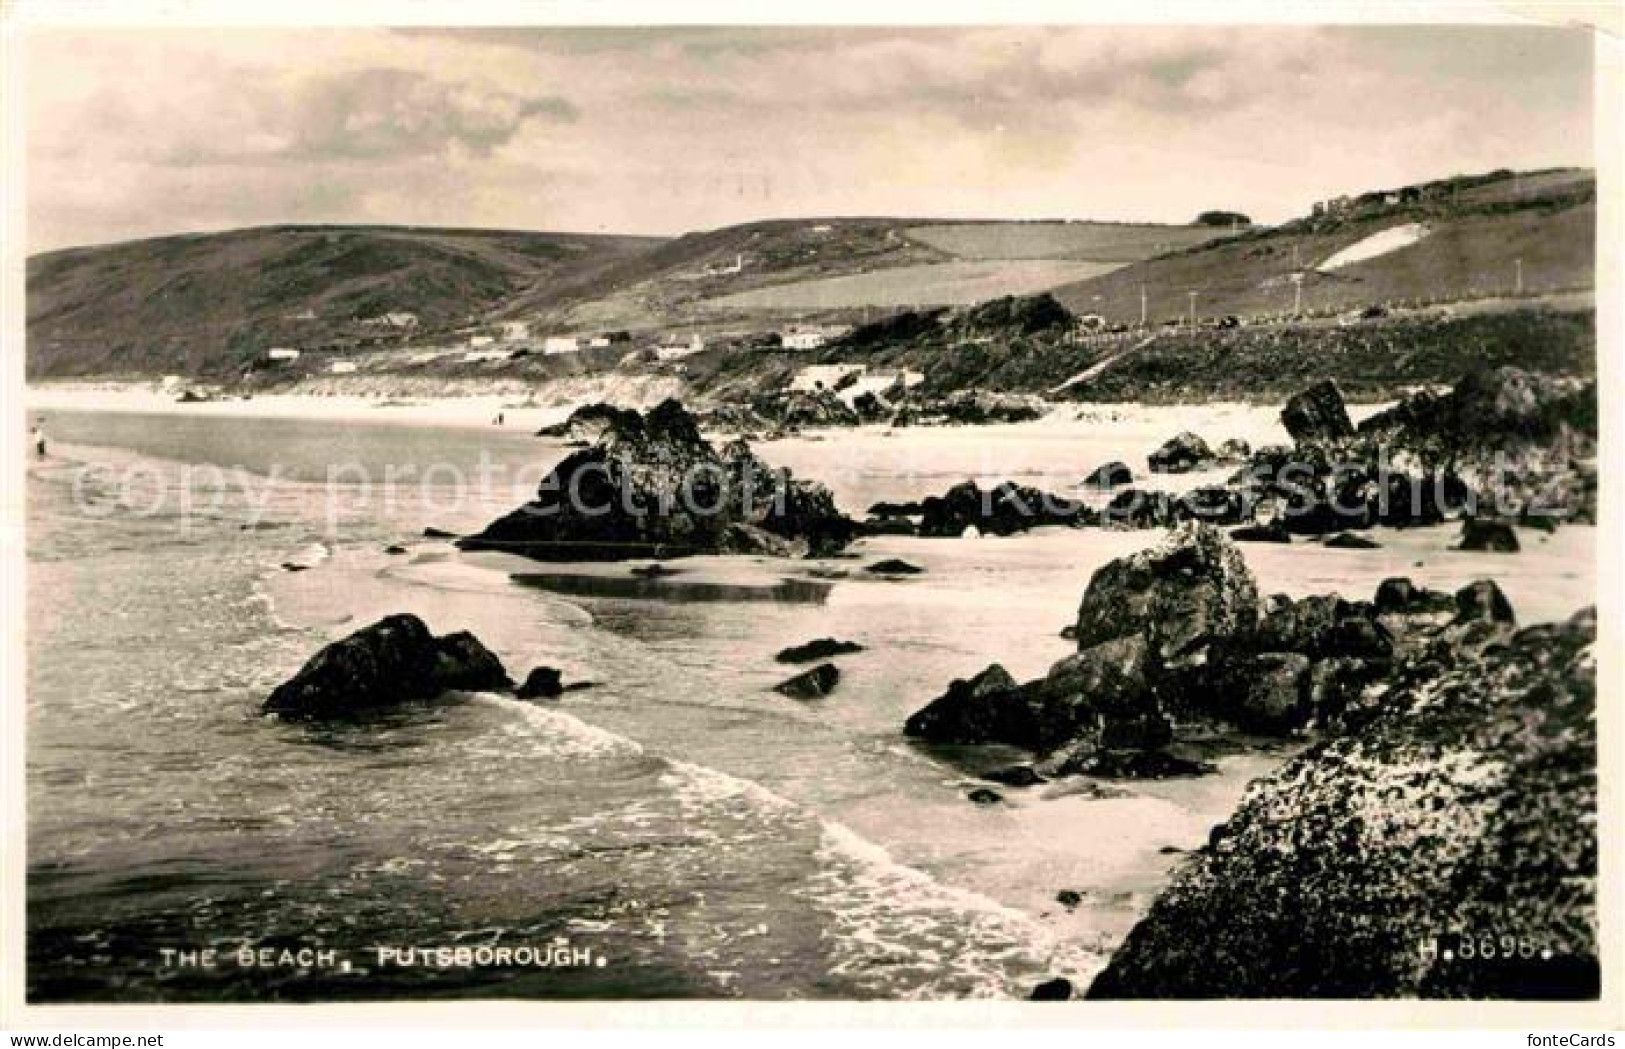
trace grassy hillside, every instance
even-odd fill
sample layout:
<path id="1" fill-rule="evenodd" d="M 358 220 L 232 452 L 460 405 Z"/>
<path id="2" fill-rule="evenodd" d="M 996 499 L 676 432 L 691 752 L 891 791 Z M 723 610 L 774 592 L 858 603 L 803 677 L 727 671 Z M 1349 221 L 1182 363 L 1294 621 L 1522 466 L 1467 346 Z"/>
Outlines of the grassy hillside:
<path id="1" fill-rule="evenodd" d="M 1147 318 L 1153 324 L 1188 316 L 1193 290 L 1197 317 L 1237 316 L 1251 318 L 1293 313 L 1326 313 L 1371 304 L 1457 299 L 1514 292 L 1520 259 L 1525 293 L 1592 287 L 1595 261 L 1595 181 L 1588 172 L 1554 172 L 1471 181 L 1462 190 L 1391 204 L 1379 193 L 1369 203 L 1352 205 L 1349 214 L 1313 216 L 1269 230 L 1258 231 L 1135 264 L 1055 291 L 1056 297 L 1074 311 L 1102 313 L 1110 322 L 1138 323 L 1144 289 Z M 1429 234 L 1412 246 L 1325 273 L 1315 267 L 1337 252 L 1379 232 L 1409 223 L 1423 223 Z M 1295 298 L 1294 273 L 1302 277 L 1301 307 Z"/>
<path id="2" fill-rule="evenodd" d="M 406 332 L 363 321 L 392 312 L 409 312 L 418 319 L 417 337 L 465 324 L 514 295 L 570 278 L 587 278 L 617 259 L 646 250 L 658 242 L 645 238 L 383 227 L 272 227 L 217 234 L 178 236 L 45 253 L 27 261 L 28 372 L 29 376 L 178 373 L 231 376 L 268 347 L 360 347 L 398 343 Z"/>
<path id="3" fill-rule="evenodd" d="M 960 259 L 1065 259 L 1117 263 L 1132 262 L 1205 243 L 1231 234 L 1227 229 L 1213 227 L 1101 222 L 1041 222 L 967 222 L 914 227 L 906 231 L 908 237 Z"/>
<path id="4" fill-rule="evenodd" d="M 1069 401 L 1197 403 L 1213 399 L 1274 402 L 1324 378 L 1337 379 L 1349 396 L 1378 401 L 1417 385 L 1450 383 L 1474 367 L 1508 365 L 1558 374 L 1596 375 L 1595 315 L 1586 309 L 1507 308 L 1449 317 L 1424 311 L 1348 327 L 1333 324 L 1261 326 L 1221 330 L 1163 330 L 1104 340 L 1073 338 L 1073 317 L 1049 295 L 997 300 L 970 309 L 906 312 L 861 328 L 842 341 L 812 353 L 769 352 L 708 354 L 688 362 L 689 378 L 699 390 L 718 400 L 742 400 L 784 385 L 800 370 L 813 364 L 852 363 L 887 371 L 905 368 L 923 373 L 926 393 L 947 393 L 970 388 L 1036 394 Z"/>

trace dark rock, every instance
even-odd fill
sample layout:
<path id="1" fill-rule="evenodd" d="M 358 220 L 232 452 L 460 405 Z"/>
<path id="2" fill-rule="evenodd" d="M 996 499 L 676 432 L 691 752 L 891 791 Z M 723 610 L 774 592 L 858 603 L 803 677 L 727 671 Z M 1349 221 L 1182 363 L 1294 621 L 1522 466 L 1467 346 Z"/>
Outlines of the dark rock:
<path id="1" fill-rule="evenodd" d="M 990 771 L 982 774 L 981 778 L 990 781 L 1013 787 L 1027 787 L 1041 784 L 1047 781 L 1028 765 L 1017 765 Z"/>
<path id="2" fill-rule="evenodd" d="M 1281 422 L 1294 441 L 1301 446 L 1335 441 L 1354 436 L 1356 431 L 1348 415 L 1342 395 L 1335 383 L 1329 380 L 1317 384 L 1291 397 L 1281 413 Z"/>
<path id="3" fill-rule="evenodd" d="M 1458 550 L 1472 552 L 1490 552 L 1513 553 L 1519 552 L 1520 546 L 1516 531 L 1511 524 L 1503 521 L 1470 517 L 1463 520 Z"/>
<path id="4" fill-rule="evenodd" d="M 1230 538 L 1237 542 L 1291 543 L 1291 535 L 1283 526 L 1276 522 L 1268 522 L 1249 525 L 1234 529 L 1229 534 Z"/>
<path id="5" fill-rule="evenodd" d="M 1455 596 L 1457 619 L 1462 622 L 1481 621 L 1512 624 L 1516 621 L 1512 606 L 1497 584 L 1491 580 L 1485 579 L 1476 581 L 1458 590 Z"/>
<path id="6" fill-rule="evenodd" d="M 1308 724 L 1313 713 L 1309 700 L 1309 682 L 1311 663 L 1308 657 L 1295 653 L 1262 653 L 1250 663 L 1234 714 L 1235 723 L 1246 729 L 1268 733 L 1284 733 L 1294 731 Z"/>
<path id="7" fill-rule="evenodd" d="M 1035 985 L 1028 999 L 1034 1001 L 1061 1001 L 1070 1000 L 1073 994 L 1073 987 L 1070 981 L 1064 977 L 1057 977 Z"/>
<path id="8" fill-rule="evenodd" d="M 469 631 L 459 631 L 436 638 L 436 663 L 434 675 L 442 690 L 456 690 L 473 691 L 511 689 L 514 684 L 498 658 L 488 650 Z"/>
<path id="9" fill-rule="evenodd" d="M 1172 526 L 1179 518 L 1179 501 L 1167 492 L 1128 488 L 1117 493 L 1100 515 L 1100 524 L 1104 527 L 1140 529 Z"/>
<path id="10" fill-rule="evenodd" d="M 1149 780 L 1207 775 L 1216 772 L 1216 767 L 1210 763 L 1188 759 L 1164 750 L 1115 749 L 1111 750 L 1098 750 L 1074 763 L 1064 766 L 1059 774 L 1079 774 L 1108 779 Z"/>
<path id="11" fill-rule="evenodd" d="M 899 559 L 886 559 L 866 566 L 865 570 L 871 573 L 885 575 L 911 575 L 923 573 L 924 569 L 920 567 Z"/>
<path id="12" fill-rule="evenodd" d="M 1583 613 L 1566 623 L 1531 628 L 1475 658 L 1400 682 L 1358 732 L 1330 737 L 1252 786 L 1235 813 L 1187 860 L 1089 989 L 1089 998 L 1596 999 L 1600 991 L 1598 924 L 1595 616 Z M 1486 931 L 1531 949 L 1483 956 L 1460 949 Z"/>
<path id="13" fill-rule="evenodd" d="M 891 535 L 912 536 L 917 534 L 917 527 L 910 519 L 903 517 L 868 517 L 861 525 L 862 532 L 867 535 Z"/>
<path id="14" fill-rule="evenodd" d="M 1173 728 L 1171 722 L 1160 713 L 1149 712 L 1134 714 L 1106 714 L 1101 719 L 1098 732 L 1098 744 L 1101 749 L 1110 750 L 1138 749 L 1143 750 L 1155 750 L 1166 746 L 1173 741 Z"/>
<path id="15" fill-rule="evenodd" d="M 567 456 L 540 485 L 536 499 L 458 543 L 461 548 L 505 550 L 544 560 L 596 561 L 679 556 L 700 553 L 749 553 L 773 556 L 822 555 L 842 549 L 857 533 L 858 525 L 838 511 L 827 488 L 766 466 L 742 440 L 718 450 L 702 438 L 694 419 L 675 401 L 667 400 L 644 415 L 617 413 L 594 446 Z"/>
<path id="16" fill-rule="evenodd" d="M 834 664 L 824 663 L 809 670 L 794 676 L 775 686 L 774 690 L 791 698 L 800 699 L 813 699 L 825 696 L 832 692 L 838 683 L 840 676 L 840 671 Z"/>
<path id="17" fill-rule="evenodd" d="M 1317 659 L 1335 656 L 1384 657 L 1392 653 L 1392 640 L 1377 620 L 1375 606 L 1362 602 L 1350 602 L 1332 594 L 1311 596 L 1274 608 L 1260 620 L 1250 643 L 1255 651 L 1300 653 Z"/>
<path id="18" fill-rule="evenodd" d="M 1250 445 L 1245 441 L 1238 438 L 1232 438 L 1226 440 L 1219 445 L 1215 453 L 1218 460 L 1224 463 L 1245 463 L 1250 459 L 1252 452 Z"/>
<path id="19" fill-rule="evenodd" d="M 1112 461 L 1095 468 L 1084 481 L 1085 486 L 1101 490 L 1113 488 L 1132 483 L 1134 478 L 1131 469 L 1125 464 L 1119 461 Z"/>
<path id="20" fill-rule="evenodd" d="M 1379 549 L 1381 544 L 1373 540 L 1348 532 L 1340 532 L 1324 540 L 1324 546 L 1328 548 L 1362 550 Z"/>
<path id="21" fill-rule="evenodd" d="M 825 637 L 801 645 L 788 647 L 776 654 L 776 661 L 783 663 L 799 663 L 828 658 L 833 656 L 864 651 L 864 646 L 854 642 Z"/>
<path id="22" fill-rule="evenodd" d="M 966 797 L 975 804 L 985 806 L 999 804 L 1005 799 L 999 793 L 988 788 L 975 788 L 968 792 Z"/>
<path id="23" fill-rule="evenodd" d="M 284 570 L 293 573 L 301 572 L 309 570 L 310 566 L 294 562 L 284 562 L 280 565 Z"/>
<path id="24" fill-rule="evenodd" d="M 262 711 L 291 719 L 341 718 L 433 698 L 451 689 L 482 690 L 511 688 L 512 683 L 498 660 L 465 631 L 436 639 L 416 615 L 391 615 L 319 650 L 290 680 L 277 687 L 265 703 Z"/>
<path id="25" fill-rule="evenodd" d="M 923 513 L 923 505 L 918 502 L 906 502 L 898 503 L 881 501 L 874 504 L 868 508 L 867 513 L 872 516 L 883 517 L 898 517 L 917 516 Z"/>
<path id="26" fill-rule="evenodd" d="M 972 481 L 952 486 L 942 497 L 927 497 L 922 503 L 922 516 L 918 531 L 922 537 L 958 537 L 974 526 L 982 534 L 1008 535 L 1045 525 L 1077 525 L 1091 523 L 1092 515 L 1085 505 L 1037 489 L 1005 482 L 984 491 Z"/>
<path id="27" fill-rule="evenodd" d="M 384 553 L 391 555 L 400 555 L 408 552 L 405 546 L 397 544 L 390 544 L 384 548 Z"/>
<path id="28" fill-rule="evenodd" d="M 1257 587 L 1242 555 L 1222 532 L 1205 523 L 1189 522 L 1180 525 L 1157 546 L 1111 562 L 1094 573 L 1080 606 L 1076 629 L 1080 650 L 1123 635 L 1141 634 L 1151 642 L 1154 657 L 1164 662 L 1198 654 L 1211 640 L 1251 629 L 1260 614 Z"/>
<path id="29" fill-rule="evenodd" d="M 531 670 L 516 692 L 516 696 L 521 699 L 544 698 L 556 698 L 564 692 L 561 671 L 550 667 L 536 667 Z"/>
<path id="30" fill-rule="evenodd" d="M 657 579 L 679 574 L 678 571 L 658 562 L 643 566 L 635 566 L 630 569 L 630 574 L 642 578 Z"/>
<path id="31" fill-rule="evenodd" d="M 1374 598 L 1374 606 L 1379 613 L 1394 612 L 1405 613 L 1456 611 L 1456 599 L 1449 594 L 1439 591 L 1416 587 L 1408 577 L 1391 577 L 1380 583 Z"/>
<path id="32" fill-rule="evenodd" d="M 754 401 L 752 406 L 756 413 L 787 430 L 806 428 L 847 427 L 859 425 L 863 421 L 858 412 L 839 398 L 833 390 L 820 389 L 816 390 L 785 390 L 766 395 Z"/>
<path id="33" fill-rule="evenodd" d="M 1061 890 L 1056 897 L 1056 901 L 1069 910 L 1074 909 L 1082 903 L 1082 894 L 1075 890 Z"/>
<path id="34" fill-rule="evenodd" d="M 429 527 L 425 527 L 422 534 L 425 538 L 440 539 L 456 539 L 458 534 L 435 527 Z"/>
<path id="35" fill-rule="evenodd" d="M 1183 519 L 1197 520 L 1219 525 L 1237 525 L 1247 517 L 1242 493 L 1233 489 L 1217 486 L 1202 486 L 1178 496 L 1176 513 Z"/>
<path id="36" fill-rule="evenodd" d="M 1037 734 L 1035 713 L 1017 689 L 1017 684 L 1002 666 L 994 663 L 972 678 L 953 680 L 945 693 L 907 719 L 904 728 L 905 735 L 941 743 L 973 744 L 1004 741 L 1036 740 Z"/>
<path id="37" fill-rule="evenodd" d="M 1170 439 L 1148 456 L 1148 466 L 1153 473 L 1182 473 L 1212 465 L 1216 460 L 1214 453 L 1200 436 L 1190 432 L 1184 432 Z"/>

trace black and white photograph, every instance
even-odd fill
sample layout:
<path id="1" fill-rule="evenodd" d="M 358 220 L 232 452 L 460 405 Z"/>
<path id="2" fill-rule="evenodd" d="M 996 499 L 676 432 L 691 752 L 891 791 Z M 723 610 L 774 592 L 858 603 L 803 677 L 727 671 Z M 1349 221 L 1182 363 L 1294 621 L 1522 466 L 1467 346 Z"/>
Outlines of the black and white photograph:
<path id="1" fill-rule="evenodd" d="M 1577 1018 L 1619 1014 L 1617 889 L 1598 857 L 1618 848 L 1618 719 L 1614 468 L 1601 442 L 1618 367 L 1617 101 L 1604 87 L 1620 41 L 1576 13 L 1412 5 L 1406 20 L 1223 21 L 1218 7 L 1178 20 L 980 20 L 763 23 L 659 13 L 600 23 L 424 19 L 403 3 L 397 25 L 51 21 L 8 26 L 11 185 L 7 551 L 17 694 L 7 693 L 9 970 L 18 1009 L 443 1003 L 1015 1003 L 1047 1022 L 1082 1024 L 1109 1002 L 1569 1003 Z"/>

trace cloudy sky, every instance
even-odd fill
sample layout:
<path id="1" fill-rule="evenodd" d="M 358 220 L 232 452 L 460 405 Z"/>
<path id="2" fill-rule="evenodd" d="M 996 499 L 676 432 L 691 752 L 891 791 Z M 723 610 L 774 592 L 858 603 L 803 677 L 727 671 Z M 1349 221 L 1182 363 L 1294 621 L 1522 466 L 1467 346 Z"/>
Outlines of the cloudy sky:
<path id="1" fill-rule="evenodd" d="M 29 250 L 161 234 L 283 222 L 376 222 L 587 231 L 674 233 L 766 217 L 854 214 L 973 217 L 1058 217 L 1186 221 L 1203 208 L 1241 209 L 1261 221 L 1282 221 L 1323 196 L 1469 171 L 1592 163 L 1591 37 L 1582 31 L 1488 27 L 776 29 L 37 31 L 26 46 Z"/>

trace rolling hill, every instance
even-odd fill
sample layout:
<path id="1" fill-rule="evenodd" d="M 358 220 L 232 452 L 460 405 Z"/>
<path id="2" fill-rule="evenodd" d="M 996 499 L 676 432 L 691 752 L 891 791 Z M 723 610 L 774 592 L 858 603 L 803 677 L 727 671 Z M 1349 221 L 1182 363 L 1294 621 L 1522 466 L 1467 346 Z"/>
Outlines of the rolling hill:
<path id="1" fill-rule="evenodd" d="M 390 345 L 480 320 L 485 312 L 518 294 L 572 279 L 585 279 L 619 259 L 658 245 L 650 238 L 420 228 L 283 226 L 161 238 L 44 253 L 27 263 L 28 376 L 184 373 L 194 375 L 232 376 L 271 346 L 359 348 Z M 413 316 L 394 325 L 377 319 L 390 314 Z"/>
<path id="2" fill-rule="evenodd" d="M 1196 317 L 1265 318 L 1295 313 L 1326 314 L 1364 305 L 1445 301 L 1518 291 L 1531 294 L 1593 287 L 1595 259 L 1595 178 L 1591 172 L 1567 170 L 1520 175 L 1509 172 L 1461 179 L 1461 189 L 1451 189 L 1453 180 L 1369 194 L 1347 203 L 1342 213 L 1322 214 L 1146 260 L 1053 291 L 1073 311 L 1099 313 L 1112 323 L 1138 324 L 1144 291 L 1146 319 L 1152 324 L 1189 317 L 1193 303 Z M 1415 224 L 1426 230 L 1420 240 L 1345 266 L 1322 268 L 1334 255 L 1402 226 Z"/>

